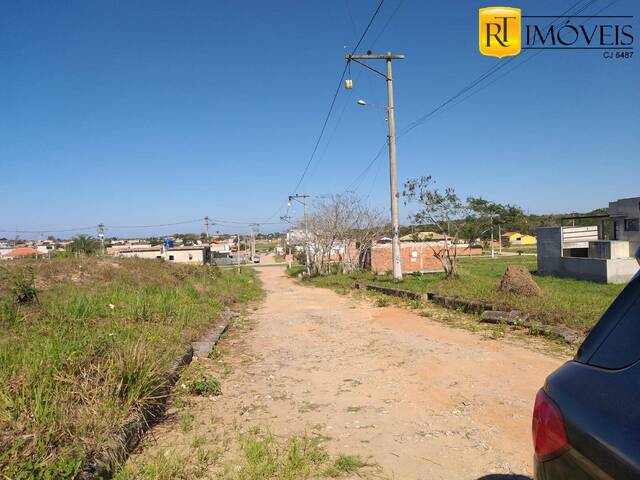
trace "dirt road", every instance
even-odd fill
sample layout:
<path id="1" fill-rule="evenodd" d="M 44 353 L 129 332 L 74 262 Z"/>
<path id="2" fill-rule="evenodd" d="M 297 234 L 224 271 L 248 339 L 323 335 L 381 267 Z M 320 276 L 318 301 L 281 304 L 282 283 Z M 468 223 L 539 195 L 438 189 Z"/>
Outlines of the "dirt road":
<path id="1" fill-rule="evenodd" d="M 478 479 L 491 474 L 532 474 L 530 420 L 533 398 L 546 377 L 561 361 L 510 342 L 495 340 L 461 329 L 452 328 L 399 307 L 374 307 L 370 301 L 336 294 L 329 290 L 304 286 L 286 277 L 282 268 L 272 267 L 259 271 L 267 293 L 265 301 L 251 316 L 256 326 L 245 335 L 225 340 L 234 344 L 224 346 L 228 374 L 223 380 L 223 395 L 212 401 L 203 399 L 190 407 L 198 433 L 207 437 L 221 439 L 223 432 L 240 431 L 256 424 L 280 436 L 307 434 L 322 437 L 329 452 L 356 454 L 378 464 L 387 479 Z M 151 448 L 167 448 L 177 441 L 171 422 L 156 428 Z"/>

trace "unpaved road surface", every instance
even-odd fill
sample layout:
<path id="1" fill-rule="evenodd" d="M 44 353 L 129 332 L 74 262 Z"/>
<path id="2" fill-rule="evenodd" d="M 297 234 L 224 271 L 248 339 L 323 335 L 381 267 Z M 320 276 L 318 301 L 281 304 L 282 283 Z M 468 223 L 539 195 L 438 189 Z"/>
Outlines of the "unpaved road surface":
<path id="1" fill-rule="evenodd" d="M 255 425 L 281 436 L 309 434 L 325 439 L 324 444 L 332 454 L 355 454 L 380 466 L 374 478 L 409 479 L 478 479 L 489 475 L 532 474 L 530 425 L 533 398 L 547 375 L 563 361 L 517 344 L 450 327 L 400 307 L 375 307 L 370 300 L 339 295 L 331 290 L 304 286 L 285 276 L 283 268 L 273 267 L 259 271 L 268 296 L 258 309 L 250 314 L 254 328 L 241 335 L 223 340 L 227 375 L 222 378 L 223 396 L 199 400 L 190 406 L 197 434 L 217 441 Z M 172 448 L 178 440 L 175 423 L 169 421 L 154 429 L 153 441 L 147 441 L 147 450 Z"/>

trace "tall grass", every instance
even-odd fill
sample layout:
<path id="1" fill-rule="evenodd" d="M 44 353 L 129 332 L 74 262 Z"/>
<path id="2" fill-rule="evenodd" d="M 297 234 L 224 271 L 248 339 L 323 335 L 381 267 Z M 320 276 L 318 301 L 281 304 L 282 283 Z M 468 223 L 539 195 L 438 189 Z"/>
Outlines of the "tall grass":
<path id="1" fill-rule="evenodd" d="M 0 372 L 0 471 L 9 478 L 71 478 L 87 457 L 100 449 L 131 412 L 161 400 L 165 379 L 163 374 L 176 356 L 203 331 L 229 302 L 250 300 L 259 296 L 259 285 L 251 273 L 222 272 L 214 268 L 173 265 L 140 259 L 94 260 L 57 259 L 52 261 L 25 261 L 7 262 L 0 266 Z M 26 302 L 16 298 L 15 285 L 29 281 L 37 292 L 37 298 Z"/>

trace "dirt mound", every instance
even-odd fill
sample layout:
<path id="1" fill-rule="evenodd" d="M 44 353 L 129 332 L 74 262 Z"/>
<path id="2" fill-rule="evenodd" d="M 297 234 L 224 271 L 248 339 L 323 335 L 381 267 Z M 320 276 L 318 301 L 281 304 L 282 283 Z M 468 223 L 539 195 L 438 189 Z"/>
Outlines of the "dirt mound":
<path id="1" fill-rule="evenodd" d="M 538 297 L 542 296 L 542 291 L 538 285 L 535 282 L 531 274 L 526 267 L 519 265 L 509 265 L 498 287 L 498 291 L 517 294 L 518 295 L 528 297 Z"/>

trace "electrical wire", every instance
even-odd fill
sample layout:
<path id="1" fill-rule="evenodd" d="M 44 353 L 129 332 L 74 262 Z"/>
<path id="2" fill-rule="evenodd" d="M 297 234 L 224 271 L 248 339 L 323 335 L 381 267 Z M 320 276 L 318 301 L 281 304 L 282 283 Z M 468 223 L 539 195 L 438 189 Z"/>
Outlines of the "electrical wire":
<path id="1" fill-rule="evenodd" d="M 378 150 L 375 155 L 367 165 L 351 183 L 346 187 L 344 191 L 351 191 L 355 192 L 360 186 L 367 173 L 373 166 L 380 157 L 389 143 L 385 141 Z"/>
<path id="2" fill-rule="evenodd" d="M 422 124 L 445 107 L 471 90 L 488 78 L 514 61 L 518 57 L 509 57 L 508 59 L 500 60 L 499 63 L 493 66 L 459 91 L 441 103 L 426 114 L 420 117 L 402 129 L 401 129 L 396 138 L 400 138 Z M 547 27 L 553 24 L 560 18 L 573 9 L 578 7 L 584 0 L 580 0 L 570 7 L 548 24 Z M 587 8 L 595 3 L 598 0 L 590 0 L 574 13 L 576 15 L 582 12 Z"/>
<path id="3" fill-rule="evenodd" d="M 528 55 L 525 59 L 509 69 L 502 75 L 493 79 L 489 82 L 474 90 L 482 82 L 513 62 L 516 57 L 512 57 L 493 66 L 465 87 L 432 110 L 407 126 L 397 135 L 397 139 L 405 135 L 418 126 L 425 122 L 429 119 L 450 109 L 465 101 L 465 100 L 478 93 L 534 58 L 543 51 L 539 51 Z M 360 187 L 366 175 L 380 157 L 387 143 L 385 142 L 368 164 L 348 186 L 344 191 L 357 191 Z M 553 24 L 561 17 L 573 9 L 578 7 L 584 0 L 580 0 L 574 4 L 553 20 L 547 24 L 547 27 Z M 588 0 L 585 4 L 578 8 L 573 15 L 578 15 L 595 3 L 598 0 Z M 614 0 L 588 18 L 592 18 L 618 1 Z M 402 3 L 401 1 L 396 10 L 397 11 Z M 461 99 L 457 102 L 452 104 L 456 99 Z M 469 92 L 472 92 L 465 96 L 462 95 Z"/>
<path id="4" fill-rule="evenodd" d="M 323 137 L 328 123 L 334 108 L 337 98 L 342 86 L 343 81 L 350 65 L 350 61 L 346 61 L 345 65 L 343 69 L 338 83 L 321 127 L 320 132 L 312 150 L 311 154 L 299 178 L 290 194 L 296 193 L 306 176 L 310 166 L 316 154 L 321 141 Z M 361 35 L 351 53 L 353 55 L 360 46 L 383 5 L 386 0 L 381 0 L 372 14 L 367 25 Z M 268 221 L 275 217 L 284 207 L 284 203 L 265 221 Z"/>
<path id="5" fill-rule="evenodd" d="M 160 224 L 132 225 L 111 225 L 103 224 L 104 230 L 142 229 L 151 228 L 159 228 L 173 226 L 202 223 L 203 218 Z M 98 229 L 97 224 L 96 226 L 58 229 L 34 229 L 30 230 L 14 229 L 0 229 L 0 233 L 33 234 L 56 233 L 68 233 L 85 231 Z M 227 226 L 230 225 L 236 226 L 240 225 L 245 226 L 260 224 L 258 225 L 277 225 L 283 222 L 245 222 L 230 220 L 225 220 L 208 217 L 212 224 Z"/>
<path id="6" fill-rule="evenodd" d="M 129 229 L 152 228 L 158 228 L 172 226 L 189 224 L 200 223 L 204 220 L 200 218 L 198 219 L 181 221 L 177 222 L 161 224 L 143 225 L 132 225 L 124 226 L 108 225 L 104 225 L 105 229 Z"/>
<path id="7" fill-rule="evenodd" d="M 23 233 L 35 234 L 54 233 L 64 233 L 77 232 L 97 229 L 97 224 L 96 226 L 86 227 L 69 228 L 59 229 L 48 229 L 30 230 L 12 229 L 8 229 L 4 230 L 0 229 L 0 233 L 14 233 L 18 234 Z"/>
<path id="8" fill-rule="evenodd" d="M 394 10 L 388 18 L 386 22 L 376 37 L 371 44 L 371 47 L 375 46 L 375 45 L 387 28 L 405 1 L 406 0 L 400 0 L 398 4 Z"/>

